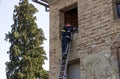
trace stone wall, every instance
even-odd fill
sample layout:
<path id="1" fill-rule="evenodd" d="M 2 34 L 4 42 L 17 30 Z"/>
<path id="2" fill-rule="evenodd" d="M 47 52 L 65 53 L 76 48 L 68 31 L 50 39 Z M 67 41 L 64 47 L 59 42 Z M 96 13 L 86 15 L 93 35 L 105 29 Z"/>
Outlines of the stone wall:
<path id="1" fill-rule="evenodd" d="M 81 79 L 119 79 L 118 76 L 118 71 L 114 68 L 118 67 L 117 62 L 115 61 L 114 56 L 113 57 L 109 55 L 113 55 L 111 51 L 113 50 L 110 48 L 117 37 L 119 36 L 120 32 L 120 23 L 118 19 L 114 19 L 114 15 L 113 10 L 114 12 L 113 5 L 113 0 L 58 0 L 58 1 L 52 4 L 50 4 L 50 74 L 49 79 L 58 79 L 59 71 L 59 67 L 60 63 L 59 59 L 61 58 L 61 51 L 60 32 L 62 25 L 63 27 L 64 22 L 63 13 L 62 14 L 61 10 L 66 10 L 68 6 L 69 6 L 77 2 L 78 12 L 78 22 L 79 32 L 76 38 L 77 39 L 74 39 L 72 43 L 72 47 L 70 55 L 70 60 L 74 60 L 75 59 L 80 58 L 80 63 Z M 113 62 L 116 62 L 114 65 L 113 66 Z M 108 63 L 109 64 L 104 64 L 104 63 Z M 104 69 L 108 69 L 109 70 L 104 70 Z M 107 54 L 108 56 L 105 55 Z M 109 75 L 104 75 L 107 74 Z M 112 61 L 112 65 L 111 63 Z M 100 73 L 99 71 L 100 69 Z"/>
<path id="2" fill-rule="evenodd" d="M 119 70 L 117 66 L 117 62 L 113 60 L 115 59 L 112 57 L 110 52 L 111 52 L 109 49 L 108 50 L 104 50 L 100 52 L 97 52 L 97 54 L 92 54 L 88 56 L 88 57 L 84 59 L 83 63 L 85 64 L 83 64 L 84 70 L 83 72 L 82 70 L 81 79 L 119 79 Z"/>

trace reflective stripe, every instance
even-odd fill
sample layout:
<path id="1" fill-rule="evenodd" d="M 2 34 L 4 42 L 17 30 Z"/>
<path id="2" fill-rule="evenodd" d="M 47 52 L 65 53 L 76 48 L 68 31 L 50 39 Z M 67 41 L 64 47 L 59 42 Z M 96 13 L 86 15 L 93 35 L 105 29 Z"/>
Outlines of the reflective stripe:
<path id="1" fill-rule="evenodd" d="M 70 38 L 70 36 L 66 36 L 64 37 Z"/>
<path id="2" fill-rule="evenodd" d="M 62 32 L 67 32 L 64 30 L 62 30 Z"/>
<path id="3" fill-rule="evenodd" d="M 66 32 L 71 32 L 69 31 L 68 31 Z"/>

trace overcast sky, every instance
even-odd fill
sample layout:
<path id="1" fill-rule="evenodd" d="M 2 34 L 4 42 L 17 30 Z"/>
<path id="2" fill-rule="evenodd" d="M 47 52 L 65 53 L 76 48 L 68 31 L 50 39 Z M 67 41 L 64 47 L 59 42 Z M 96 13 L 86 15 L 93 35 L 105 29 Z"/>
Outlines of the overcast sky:
<path id="1" fill-rule="evenodd" d="M 11 27 L 10 27 L 13 23 L 12 16 L 13 18 L 12 14 L 13 16 L 14 5 L 17 5 L 19 1 L 20 0 L 0 0 L 0 24 L 1 22 L 0 27 L 0 79 L 6 79 L 5 66 L 6 68 L 5 63 L 5 62 L 9 60 L 9 55 L 8 57 L 7 51 L 8 51 L 10 46 L 9 42 L 4 40 L 5 38 L 5 33 L 9 33 L 7 32 L 11 30 Z M 48 40 L 44 42 L 44 48 L 47 54 L 47 58 L 49 56 L 48 52 L 49 54 L 49 12 L 45 12 L 45 8 L 42 6 L 38 4 L 32 2 L 39 11 L 40 12 L 36 13 L 37 19 L 37 21 L 36 21 L 39 28 L 42 28 L 44 32 L 45 36 L 47 39 Z M 45 64 L 44 68 L 47 70 L 49 70 L 49 61 L 45 61 L 46 64 Z"/>

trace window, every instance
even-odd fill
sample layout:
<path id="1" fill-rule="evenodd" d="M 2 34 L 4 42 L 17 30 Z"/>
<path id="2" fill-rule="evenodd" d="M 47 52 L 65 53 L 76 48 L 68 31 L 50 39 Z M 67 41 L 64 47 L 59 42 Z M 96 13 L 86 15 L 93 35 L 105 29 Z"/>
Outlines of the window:
<path id="1" fill-rule="evenodd" d="M 114 12 L 113 10 L 114 14 L 114 19 L 120 19 L 120 0 L 113 0 L 113 8 Z"/>
<path id="2" fill-rule="evenodd" d="M 74 3 L 59 10 L 59 25 L 60 27 L 59 27 L 59 30 L 61 32 L 61 30 L 64 26 L 66 23 L 70 23 L 72 26 L 78 27 L 78 7 L 77 7 L 78 6 L 77 3 Z M 59 34 L 61 34 L 60 32 Z M 59 36 L 60 36 L 60 35 Z"/>
<path id="3" fill-rule="evenodd" d="M 72 64 L 68 66 L 68 72 L 67 79 L 80 79 L 80 64 L 79 64 L 75 63 L 77 64 Z"/>
<path id="4" fill-rule="evenodd" d="M 67 23 L 69 23 L 74 26 L 78 27 L 78 10 L 77 3 L 72 4 L 70 5 L 65 7 L 59 11 L 59 13 L 60 19 L 59 17 L 60 20 L 60 28 L 63 28 L 61 26 L 63 26 Z"/>
<path id="5" fill-rule="evenodd" d="M 71 60 L 68 62 L 67 75 L 67 79 L 80 79 L 80 59 L 78 57 L 77 59 Z"/>
<path id="6" fill-rule="evenodd" d="M 120 17 L 120 3 L 118 4 L 116 4 L 117 11 L 117 15 L 119 19 Z"/>
<path id="7" fill-rule="evenodd" d="M 77 9 L 79 8 L 76 7 L 74 8 L 69 10 L 64 13 L 64 23 L 68 23 L 67 22 L 72 24 L 74 26 L 78 27 L 78 10 Z"/>

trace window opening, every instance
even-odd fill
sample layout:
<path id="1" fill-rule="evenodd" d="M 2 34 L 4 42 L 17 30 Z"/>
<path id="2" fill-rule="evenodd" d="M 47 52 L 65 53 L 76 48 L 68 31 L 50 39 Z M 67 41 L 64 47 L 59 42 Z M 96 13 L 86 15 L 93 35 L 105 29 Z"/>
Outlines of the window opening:
<path id="1" fill-rule="evenodd" d="M 70 62 L 69 63 L 67 71 L 67 79 L 80 79 L 80 64 L 79 59 L 75 59 L 77 60 L 73 60 Z M 70 65 L 70 63 L 71 63 L 71 64 Z"/>
<path id="2" fill-rule="evenodd" d="M 74 26 L 78 27 L 78 12 L 77 7 L 72 9 L 71 9 L 65 12 L 64 15 L 64 21 L 65 25 L 67 23 L 69 23 Z"/>
<path id="3" fill-rule="evenodd" d="M 114 19 L 119 19 L 120 17 L 120 0 L 113 0 L 113 9 Z"/>
<path id="4" fill-rule="evenodd" d="M 120 17 L 120 3 L 118 4 L 116 4 L 117 11 L 117 15 L 119 19 Z"/>
<path id="5" fill-rule="evenodd" d="M 75 3 L 66 7 L 64 7 L 64 8 L 59 10 L 59 29 L 60 35 L 59 36 L 61 35 L 61 31 L 67 22 L 68 23 L 69 23 L 73 26 L 78 27 L 78 10 L 77 3 Z M 60 38 L 61 38 L 62 37 L 60 37 Z"/>

